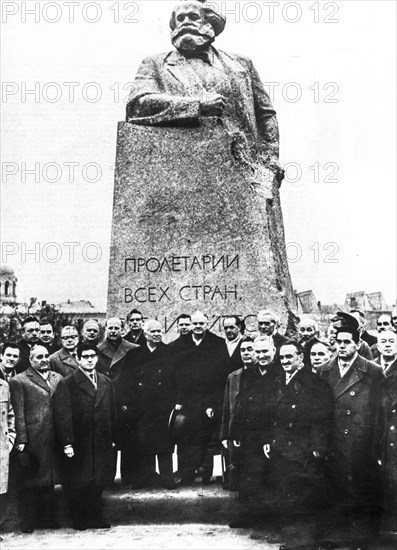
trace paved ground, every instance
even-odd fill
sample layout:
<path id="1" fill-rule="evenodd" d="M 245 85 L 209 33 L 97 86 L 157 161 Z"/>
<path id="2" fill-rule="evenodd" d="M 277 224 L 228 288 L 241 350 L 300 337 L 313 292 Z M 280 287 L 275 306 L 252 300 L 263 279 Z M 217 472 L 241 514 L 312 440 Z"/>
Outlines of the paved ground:
<path id="1" fill-rule="evenodd" d="M 75 550 L 100 550 L 110 548 L 119 550 L 186 549 L 206 549 L 247 549 L 278 550 L 281 542 L 305 542 L 309 531 L 304 523 L 286 524 L 282 530 L 270 525 L 262 529 L 230 529 L 227 524 L 236 512 L 236 495 L 223 490 L 219 483 L 204 487 L 200 485 L 174 491 L 166 491 L 160 488 L 135 492 L 125 488 L 116 487 L 105 492 L 105 516 L 112 524 L 111 530 L 93 530 L 79 533 L 69 527 L 70 523 L 62 493 L 58 490 L 59 511 L 58 518 L 61 530 L 38 530 L 30 535 L 20 534 L 16 528 L 17 519 L 14 512 L 8 523 L 8 532 L 2 534 L 3 540 L 0 544 L 0 550 Z M 396 550 L 397 542 L 389 545 L 374 545 L 370 550 Z"/>

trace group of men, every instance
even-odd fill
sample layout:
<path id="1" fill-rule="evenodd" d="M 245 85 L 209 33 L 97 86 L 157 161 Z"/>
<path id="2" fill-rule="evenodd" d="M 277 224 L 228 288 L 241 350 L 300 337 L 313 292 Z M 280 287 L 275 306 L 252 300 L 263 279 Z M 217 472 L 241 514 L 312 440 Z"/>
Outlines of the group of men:
<path id="1" fill-rule="evenodd" d="M 349 540 L 375 537 L 382 525 L 387 532 L 397 534 L 396 508 L 397 356 L 396 316 L 379 316 L 377 338 L 365 331 L 365 315 L 359 310 L 339 314 L 332 322 L 326 338 L 320 339 L 316 321 L 304 318 L 297 328 L 297 339 L 291 340 L 279 333 L 278 319 L 271 311 L 260 311 L 257 316 L 257 333 L 245 336 L 243 322 L 235 314 L 222 318 L 224 339 L 211 332 L 204 313 L 182 314 L 177 321 L 179 337 L 166 346 L 160 322 L 151 318 L 144 323 L 143 314 L 135 309 L 126 317 L 130 331 L 126 333 L 119 318 L 106 320 L 104 340 L 100 341 L 101 327 L 95 319 L 85 322 L 80 336 L 75 326 L 62 327 L 58 349 L 50 322 L 29 317 L 23 321 L 22 341 L 4 344 L 0 367 L 2 420 L 1 491 L 6 494 L 9 478 L 12 491 L 17 485 L 23 532 L 31 532 L 37 527 L 56 527 L 54 485 L 62 483 L 70 504 L 71 519 L 76 529 L 110 527 L 102 517 L 101 498 L 103 488 L 113 483 L 116 470 L 117 449 L 121 451 L 121 481 L 135 489 L 160 485 L 168 490 L 194 483 L 199 477 L 203 484 L 211 483 L 214 454 L 223 454 L 224 486 L 239 491 L 239 510 L 230 527 L 251 527 L 275 514 L 315 514 L 322 535 L 342 526 Z M 177 444 L 178 469 L 174 472 L 172 455 Z M 325 509 L 328 521 L 319 513 Z"/>

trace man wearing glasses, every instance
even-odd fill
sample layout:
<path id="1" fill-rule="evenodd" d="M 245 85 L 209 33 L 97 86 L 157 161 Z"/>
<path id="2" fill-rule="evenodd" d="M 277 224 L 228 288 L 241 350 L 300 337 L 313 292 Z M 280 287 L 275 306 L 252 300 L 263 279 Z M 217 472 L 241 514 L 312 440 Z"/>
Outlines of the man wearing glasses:
<path id="1" fill-rule="evenodd" d="M 62 348 L 57 352 L 51 355 L 49 360 L 50 370 L 58 373 L 65 377 L 77 370 L 79 365 L 77 355 L 77 348 L 79 341 L 79 336 L 76 328 L 72 326 L 65 326 L 61 332 L 61 338 Z"/>

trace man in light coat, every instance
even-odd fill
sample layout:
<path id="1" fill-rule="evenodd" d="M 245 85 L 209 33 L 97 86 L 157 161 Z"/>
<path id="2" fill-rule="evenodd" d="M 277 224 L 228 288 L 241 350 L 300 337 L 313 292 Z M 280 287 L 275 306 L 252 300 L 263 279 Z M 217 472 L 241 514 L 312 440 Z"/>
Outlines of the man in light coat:
<path id="1" fill-rule="evenodd" d="M 0 528 L 3 521 L 7 507 L 6 499 L 5 495 L 8 491 L 9 471 L 9 455 L 13 447 L 16 434 L 15 431 L 15 420 L 13 408 L 11 404 L 9 387 L 7 382 L 6 382 L 0 378 L 0 511 Z"/>
<path id="2" fill-rule="evenodd" d="M 57 459 L 55 448 L 52 396 L 62 376 L 49 370 L 49 355 L 46 347 L 38 345 L 32 348 L 30 355 L 31 366 L 25 371 L 10 380 L 11 401 L 15 412 L 16 439 L 15 444 L 17 451 L 27 453 L 31 461 L 36 463 L 25 482 L 20 496 L 21 500 L 22 529 L 23 533 L 31 533 L 37 527 L 56 528 L 54 498 L 54 485 L 59 482 Z"/>
<path id="3" fill-rule="evenodd" d="M 77 329 L 73 326 L 66 326 L 62 328 L 61 337 L 62 348 L 58 351 L 51 355 L 49 360 L 50 370 L 58 373 L 65 377 L 77 370 L 79 365 L 77 357 L 77 349 L 79 341 L 79 335 Z"/>

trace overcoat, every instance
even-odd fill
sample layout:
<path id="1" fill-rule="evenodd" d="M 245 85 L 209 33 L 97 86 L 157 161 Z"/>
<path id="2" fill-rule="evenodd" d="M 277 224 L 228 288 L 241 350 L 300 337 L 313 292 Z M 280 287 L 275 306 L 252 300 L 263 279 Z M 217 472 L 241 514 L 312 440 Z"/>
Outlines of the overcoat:
<path id="1" fill-rule="evenodd" d="M 48 375 L 48 384 L 38 372 L 30 366 L 27 370 L 11 379 L 10 384 L 11 401 L 14 409 L 15 415 L 16 436 L 15 445 L 25 444 L 27 450 L 33 454 L 38 460 L 38 470 L 26 483 L 26 487 L 41 487 L 54 485 L 59 482 L 59 467 L 58 458 L 55 448 L 55 439 L 52 397 L 58 384 L 62 378 L 60 374 L 50 371 Z"/>
<path id="2" fill-rule="evenodd" d="M 57 438 L 63 458 L 62 465 L 64 479 L 67 484 L 105 486 L 112 483 L 114 470 L 112 444 L 115 438 L 114 429 L 114 408 L 112 383 L 107 377 L 99 373 L 97 375 L 97 389 L 79 368 L 77 371 L 63 379 L 58 385 L 54 397 L 55 422 Z M 73 458 L 68 458 L 62 454 L 65 445 L 72 445 L 75 453 Z"/>
<path id="3" fill-rule="evenodd" d="M 183 405 L 183 413 L 188 417 L 188 428 L 181 443 L 196 444 L 201 445 L 213 440 L 214 444 L 219 442 L 219 433 L 221 425 L 222 405 L 225 386 L 229 372 L 225 360 L 224 340 L 207 330 L 199 346 L 194 343 L 191 335 L 183 340 L 183 345 L 173 357 L 175 367 L 176 385 L 177 390 L 176 403 Z M 215 416 L 210 420 L 205 413 L 207 408 L 212 408 Z"/>
<path id="4" fill-rule="evenodd" d="M 385 492 L 386 530 L 397 532 L 397 362 L 396 367 L 382 382 L 382 409 L 383 429 L 381 445 L 381 458 L 384 470 Z"/>
<path id="5" fill-rule="evenodd" d="M 7 383 L 0 378 L 0 494 L 6 493 L 8 488 L 9 462 L 9 443 L 13 444 L 16 436 L 15 429 L 15 418 L 13 409 L 11 404 L 9 387 Z"/>
<path id="6" fill-rule="evenodd" d="M 274 408 L 273 439 L 271 445 L 270 457 L 271 479 L 274 487 L 275 505 L 282 511 L 304 512 L 309 508 L 317 509 L 327 504 L 327 494 L 326 473 L 324 460 L 328 451 L 333 419 L 333 400 L 332 391 L 328 384 L 307 368 L 303 368 L 295 374 L 287 385 L 285 373 L 277 380 L 277 395 Z M 314 452 L 319 453 L 319 457 L 314 456 Z"/>
<path id="7" fill-rule="evenodd" d="M 140 455 L 149 454 L 172 453 L 174 445 L 169 435 L 168 422 L 172 410 L 175 404 L 175 381 L 170 352 L 165 344 L 161 343 L 152 353 L 146 344 L 128 352 L 120 371 L 120 375 L 115 381 L 115 388 L 120 434 L 121 448 L 126 447 Z"/>
<path id="8" fill-rule="evenodd" d="M 68 351 L 62 348 L 60 350 L 51 355 L 49 359 L 50 369 L 51 370 L 60 374 L 65 377 L 74 372 L 79 368 L 79 363 Z"/>
<path id="9" fill-rule="evenodd" d="M 97 347 L 99 352 L 98 361 L 96 368 L 97 371 L 107 376 L 113 381 L 119 374 L 127 353 L 135 348 L 140 347 L 136 344 L 133 344 L 122 338 L 117 350 L 113 348 L 106 339 Z"/>
<path id="10" fill-rule="evenodd" d="M 348 371 L 342 379 L 339 372 L 338 357 L 333 358 L 319 369 L 319 374 L 326 380 L 333 390 L 335 413 L 329 456 L 329 463 L 334 484 L 339 493 L 339 500 L 344 502 L 348 505 L 378 505 L 380 497 L 379 490 L 380 485 L 377 458 L 381 434 L 380 424 L 381 384 L 384 376 L 380 367 L 358 355 Z"/>
<path id="11" fill-rule="evenodd" d="M 179 51 L 174 51 L 145 58 L 138 70 L 134 85 L 127 104 L 127 121 L 136 124 L 150 125 L 185 124 L 199 124 L 201 114 L 200 105 L 203 95 L 203 90 L 210 86 L 212 93 L 219 93 L 227 98 L 225 111 L 222 118 L 230 132 L 245 136 L 252 150 L 264 149 L 269 158 L 278 158 L 278 127 L 274 109 L 251 60 L 243 56 L 224 52 L 210 46 L 209 53 L 209 63 L 204 63 L 206 73 L 201 75 L 192 68 L 188 60 Z"/>

